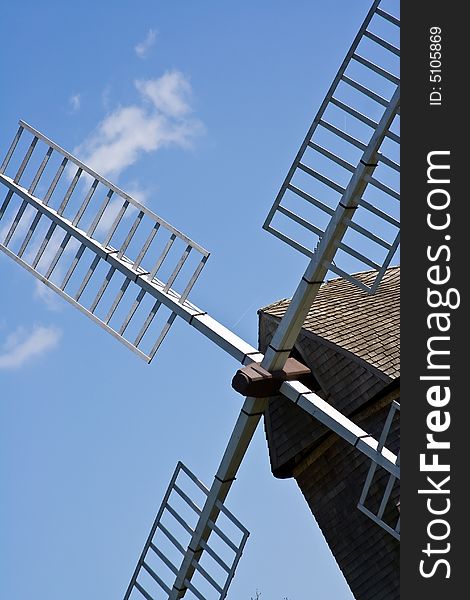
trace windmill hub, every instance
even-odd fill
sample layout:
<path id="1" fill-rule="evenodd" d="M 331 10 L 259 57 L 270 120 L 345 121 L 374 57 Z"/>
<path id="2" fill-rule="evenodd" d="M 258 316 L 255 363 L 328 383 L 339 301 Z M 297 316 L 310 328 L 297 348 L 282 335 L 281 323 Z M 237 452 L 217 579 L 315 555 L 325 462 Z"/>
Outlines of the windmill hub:
<path id="1" fill-rule="evenodd" d="M 311 370 L 294 358 L 288 358 L 283 369 L 270 372 L 262 367 L 259 363 L 254 362 L 237 371 L 232 381 L 232 387 L 242 395 L 257 398 L 272 396 L 278 393 L 281 386 L 284 381 L 300 380 L 311 375 Z"/>

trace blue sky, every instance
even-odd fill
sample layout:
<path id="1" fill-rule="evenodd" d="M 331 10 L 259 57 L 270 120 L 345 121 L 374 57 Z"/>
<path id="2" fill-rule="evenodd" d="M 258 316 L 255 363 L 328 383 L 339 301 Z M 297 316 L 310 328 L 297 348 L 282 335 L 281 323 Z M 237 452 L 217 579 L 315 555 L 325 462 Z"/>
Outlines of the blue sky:
<path id="1" fill-rule="evenodd" d="M 257 345 L 257 308 L 293 294 L 307 260 L 260 228 L 317 109 L 369 6 L 369 1 L 222 2 L 81 2 L 79 6 L 52 1 L 7 3 L 2 9 L 5 61 L 0 120 L 0 150 L 4 154 L 20 117 L 84 160 L 213 253 L 190 299 L 252 344 Z M 0 334 L 0 474 L 3 490 L 0 497 L 2 597 L 9 600 L 102 600 L 122 597 L 175 465 L 181 459 L 206 485 L 210 483 L 243 400 L 229 386 L 238 364 L 195 331 L 177 322 L 150 367 L 62 300 L 52 296 L 27 273 L 1 255 Z M 259 589 L 262 600 L 347 599 L 353 598 L 294 480 L 275 480 L 270 473 L 264 430 L 260 426 L 226 504 L 252 532 L 228 597 L 249 600 Z"/>

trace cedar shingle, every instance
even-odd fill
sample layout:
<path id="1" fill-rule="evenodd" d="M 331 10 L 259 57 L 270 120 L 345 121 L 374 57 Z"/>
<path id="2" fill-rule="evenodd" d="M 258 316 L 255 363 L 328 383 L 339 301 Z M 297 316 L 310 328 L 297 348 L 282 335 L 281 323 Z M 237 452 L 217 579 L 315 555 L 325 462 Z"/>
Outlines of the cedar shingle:
<path id="1" fill-rule="evenodd" d="M 399 297 L 400 291 L 400 267 L 391 267 L 386 271 L 379 287 L 375 294 L 370 295 L 344 279 L 333 279 L 323 285 L 304 323 L 304 329 L 347 350 L 356 354 L 392 378 L 398 377 L 400 372 L 399 353 L 400 337 L 399 333 L 400 323 Z M 287 299 L 278 301 L 260 310 L 260 314 L 268 314 L 278 318 L 283 316 L 290 301 Z M 374 270 L 354 275 L 365 284 L 370 284 L 376 274 Z"/>

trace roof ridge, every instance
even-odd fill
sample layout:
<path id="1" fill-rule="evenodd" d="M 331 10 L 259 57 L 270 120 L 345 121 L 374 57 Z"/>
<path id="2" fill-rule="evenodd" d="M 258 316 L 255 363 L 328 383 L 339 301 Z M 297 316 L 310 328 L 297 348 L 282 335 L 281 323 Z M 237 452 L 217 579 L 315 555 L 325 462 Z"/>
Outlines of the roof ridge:
<path id="1" fill-rule="evenodd" d="M 384 278 L 375 294 L 368 294 L 344 278 L 327 281 L 321 288 L 303 323 L 302 329 L 334 344 L 354 354 L 393 378 L 399 373 L 400 315 L 399 305 L 400 293 L 400 273 L 399 266 L 387 268 Z M 281 320 L 291 300 L 284 298 L 258 311 L 260 321 L 267 318 Z M 367 270 L 368 274 L 375 273 Z"/>
<path id="2" fill-rule="evenodd" d="M 369 270 L 359 271 L 352 274 L 351 273 L 351 277 L 358 277 L 356 276 L 361 275 L 375 273 L 378 271 L 375 269 L 371 269 Z M 338 281 L 343 281 L 348 282 L 348 280 L 343 277 L 335 277 L 324 282 L 324 285 L 327 284 Z M 400 265 L 394 265 L 389 267 L 388 266 L 384 273 L 387 273 L 394 270 L 398 270 L 400 269 Z"/>
<path id="3" fill-rule="evenodd" d="M 290 302 L 292 298 L 284 298 L 275 301 L 265 306 L 258 309 L 257 314 L 265 312 L 268 310 L 273 309 L 283 304 L 283 303 Z M 351 283 L 346 279 L 342 277 L 337 277 L 330 279 L 323 282 L 320 288 L 320 290 L 335 282 L 340 282 Z M 355 277 L 366 274 L 371 274 L 378 271 L 374 269 L 369 269 L 371 270 L 361 271 L 351 274 Z M 400 270 L 400 265 L 389 266 L 385 271 L 385 273 L 389 273 L 392 271 Z"/>

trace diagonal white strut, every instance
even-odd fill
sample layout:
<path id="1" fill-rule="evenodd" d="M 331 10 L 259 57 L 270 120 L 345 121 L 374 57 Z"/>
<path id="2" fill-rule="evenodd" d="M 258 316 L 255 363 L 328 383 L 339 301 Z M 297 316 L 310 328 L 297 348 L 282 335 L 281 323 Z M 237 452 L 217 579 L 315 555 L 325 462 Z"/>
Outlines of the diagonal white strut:
<path id="1" fill-rule="evenodd" d="M 315 298 L 326 275 L 337 248 L 348 227 L 349 216 L 357 207 L 367 183 L 367 177 L 373 173 L 377 160 L 377 153 L 388 130 L 399 108 L 400 92 L 399 86 L 382 117 L 336 210 L 275 333 L 261 364 L 268 371 L 281 369 L 289 356 Z M 169 598 L 175 600 L 184 596 L 203 548 L 211 532 L 210 523 L 215 521 L 219 513 L 218 502 L 223 503 L 236 476 L 239 467 L 269 400 L 247 397 L 243 405 L 186 553 Z M 381 464 L 390 472 L 398 475 L 397 457 L 388 451 L 377 453 L 378 443 L 366 433 L 316 395 L 297 382 L 285 382 L 281 388 L 282 393 L 352 444 Z"/>

